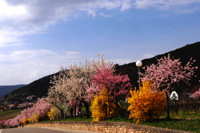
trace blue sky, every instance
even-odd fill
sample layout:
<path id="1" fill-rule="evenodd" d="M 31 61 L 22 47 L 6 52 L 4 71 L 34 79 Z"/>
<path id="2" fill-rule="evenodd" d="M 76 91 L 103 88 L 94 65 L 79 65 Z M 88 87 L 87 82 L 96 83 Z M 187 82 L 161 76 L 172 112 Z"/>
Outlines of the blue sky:
<path id="1" fill-rule="evenodd" d="M 0 0 L 0 76 L 0 85 L 27 84 L 42 77 L 59 71 L 61 66 L 68 67 L 72 64 L 78 64 L 88 58 L 97 58 L 99 54 L 103 54 L 105 58 L 119 64 L 128 63 L 147 58 L 173 50 L 188 44 L 200 41 L 200 0 L 111 0 L 25 0 Z"/>

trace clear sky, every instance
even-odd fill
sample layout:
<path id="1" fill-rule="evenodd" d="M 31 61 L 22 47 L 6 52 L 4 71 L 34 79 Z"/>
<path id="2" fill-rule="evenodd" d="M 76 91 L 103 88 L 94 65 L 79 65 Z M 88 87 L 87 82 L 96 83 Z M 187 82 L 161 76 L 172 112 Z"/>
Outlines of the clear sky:
<path id="1" fill-rule="evenodd" d="M 68 67 L 72 64 L 78 64 L 88 58 L 97 58 L 99 54 L 103 54 L 105 58 L 119 64 L 128 63 L 147 58 L 173 50 L 188 44 L 200 41 L 200 0 L 0 0 L 0 85 L 4 85 L 27 84 L 42 77 L 59 71 L 61 66 Z"/>

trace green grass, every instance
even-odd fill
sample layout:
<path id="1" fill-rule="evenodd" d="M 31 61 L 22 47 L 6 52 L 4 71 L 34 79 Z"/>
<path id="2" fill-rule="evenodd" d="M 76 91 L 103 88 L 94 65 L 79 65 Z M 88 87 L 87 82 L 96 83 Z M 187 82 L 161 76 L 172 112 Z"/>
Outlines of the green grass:
<path id="1" fill-rule="evenodd" d="M 175 129 L 179 130 L 190 131 L 200 133 L 200 119 L 191 119 L 192 120 L 186 119 L 173 119 L 169 120 L 163 119 L 157 119 L 159 120 L 155 120 L 148 122 L 141 122 L 140 125 L 146 125 L 150 126 L 166 128 L 171 129 Z M 122 122 L 135 123 L 134 120 L 131 120 L 126 118 L 116 117 L 118 118 L 114 118 L 105 120 L 105 121 L 114 122 Z M 194 118 L 196 116 L 192 117 Z"/>
<path id="2" fill-rule="evenodd" d="M 140 125 L 146 125 L 156 127 L 158 127 L 172 129 L 188 131 L 197 132 L 195 133 L 200 133 L 200 119 L 194 119 L 190 120 L 186 119 L 173 119 L 169 120 L 163 119 L 160 119 L 156 120 L 148 122 L 141 122 Z M 131 119 L 116 117 L 118 118 L 114 118 L 106 120 L 104 121 L 115 122 L 122 122 L 135 123 L 134 120 L 129 120 Z"/>
<path id="3" fill-rule="evenodd" d="M 3 120 L 5 120 L 13 118 L 19 114 L 21 114 L 19 113 L 23 110 L 19 109 L 16 109 L 18 110 L 13 110 L 1 111 L 0 114 L 0 121 Z"/>
<path id="4" fill-rule="evenodd" d="M 156 120 L 149 122 L 144 122 L 140 123 L 143 125 L 147 125 L 157 127 L 159 127 L 173 129 L 182 130 L 195 132 L 200 133 L 200 119 L 190 120 L 174 119 L 170 120 L 160 119 L 161 120 Z"/>
<path id="5" fill-rule="evenodd" d="M 75 118 L 68 118 L 60 121 L 92 121 L 92 118 L 82 117 L 77 117 Z"/>
<path id="6" fill-rule="evenodd" d="M 172 113 L 171 112 L 171 117 L 174 118 L 187 119 L 200 119 L 200 112 L 196 113 L 195 112 L 191 112 L 188 114 L 182 114 L 184 113 L 180 111 L 178 114 L 179 115 Z"/>
<path id="7" fill-rule="evenodd" d="M 73 118 L 69 118 L 60 120 L 53 120 L 53 121 L 57 122 L 58 121 L 62 122 L 63 121 L 92 121 L 92 118 L 82 117 L 77 117 Z M 52 120 L 42 120 L 41 122 L 52 122 Z"/>

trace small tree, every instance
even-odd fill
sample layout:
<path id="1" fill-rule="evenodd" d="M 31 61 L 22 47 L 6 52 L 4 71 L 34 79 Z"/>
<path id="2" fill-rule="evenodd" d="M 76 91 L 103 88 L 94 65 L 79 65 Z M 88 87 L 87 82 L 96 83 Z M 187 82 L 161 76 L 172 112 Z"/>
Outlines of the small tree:
<path id="1" fill-rule="evenodd" d="M 48 91 L 48 95 L 47 100 L 55 107 L 59 110 L 61 114 L 60 117 L 63 118 L 65 117 L 65 107 L 69 101 L 68 100 L 66 97 L 67 97 L 63 92 L 64 89 L 65 91 L 65 81 L 63 80 L 61 80 L 69 77 L 68 73 L 64 70 L 61 70 L 58 75 L 55 75 L 51 81 L 52 86 L 50 87 Z"/>
<path id="2" fill-rule="evenodd" d="M 107 88 L 108 92 L 108 102 L 110 103 L 114 103 L 116 107 L 117 112 L 122 116 L 125 117 L 129 114 L 125 111 L 127 110 L 123 108 L 123 104 L 122 104 L 125 100 L 128 93 L 131 87 L 128 76 L 126 75 L 118 75 L 114 74 L 114 66 L 113 64 L 107 65 L 103 63 L 101 68 L 97 68 L 97 72 L 96 75 L 92 76 L 92 84 L 90 88 L 88 88 L 88 100 L 94 99 L 93 98 L 94 95 L 98 95 L 101 91 L 101 90 L 104 86 Z"/>
<path id="3" fill-rule="evenodd" d="M 128 98 L 128 102 L 130 105 L 128 109 L 130 112 L 129 118 L 131 118 L 135 119 L 137 123 L 141 121 L 145 121 L 154 119 L 159 117 L 163 112 L 165 108 L 166 103 L 165 105 L 166 97 L 164 91 L 160 91 L 152 85 L 152 83 L 148 81 L 146 81 L 141 84 L 143 85 L 138 92 L 137 90 L 130 91 L 131 96 L 132 97 Z"/>
<path id="4" fill-rule="evenodd" d="M 85 107 L 88 118 L 90 115 L 89 104 L 86 98 L 88 94 L 89 93 L 85 90 L 91 86 L 91 77 L 96 74 L 96 67 L 99 68 L 103 65 L 100 64 L 105 63 L 103 64 L 108 64 L 110 63 L 106 61 L 100 56 L 98 60 L 88 59 L 87 58 L 84 64 L 80 64 L 80 66 L 76 65 L 72 65 L 68 70 L 64 68 L 63 67 L 60 73 L 60 74 L 55 77 L 52 82 L 53 82 L 53 86 L 50 89 L 48 94 L 50 95 L 48 96 L 56 107 L 60 108 L 61 112 L 62 110 L 62 108 L 61 108 L 63 104 L 67 103 L 68 106 L 72 107 L 82 105 L 86 106 Z"/>
<path id="5" fill-rule="evenodd" d="M 195 69 L 197 69 L 197 67 L 192 66 L 195 61 L 191 59 L 184 67 L 183 63 L 182 65 L 179 59 L 171 59 L 169 54 L 168 56 L 166 56 L 157 60 L 158 62 L 157 64 L 153 64 L 149 66 L 145 67 L 144 66 L 145 72 L 139 74 L 142 76 L 141 80 L 144 81 L 152 81 L 154 86 L 155 86 L 160 90 L 165 90 L 167 98 L 167 118 L 170 118 L 169 111 L 169 98 L 167 94 L 167 93 L 175 87 L 173 86 L 182 81 L 188 84 L 191 78 L 194 74 Z"/>
<path id="6" fill-rule="evenodd" d="M 116 114 L 116 108 L 115 104 L 108 102 L 109 97 L 108 96 L 108 92 L 107 88 L 103 87 L 98 95 L 95 95 L 94 98 L 91 103 L 91 109 L 93 121 L 98 121 L 108 118 L 114 117 Z"/>

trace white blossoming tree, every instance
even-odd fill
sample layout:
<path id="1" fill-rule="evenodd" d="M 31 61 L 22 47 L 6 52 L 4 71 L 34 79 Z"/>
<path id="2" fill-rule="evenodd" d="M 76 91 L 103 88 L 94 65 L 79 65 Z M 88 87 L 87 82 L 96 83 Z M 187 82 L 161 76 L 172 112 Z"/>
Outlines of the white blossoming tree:
<path id="1" fill-rule="evenodd" d="M 86 59 L 85 63 L 80 65 L 81 66 L 76 65 L 72 65 L 68 70 L 64 68 L 63 68 L 58 76 L 54 78 L 53 85 L 49 91 L 49 96 L 54 102 L 58 99 L 59 102 L 57 103 L 58 102 L 54 103 L 57 104 L 59 103 L 59 106 L 66 103 L 67 102 L 69 106 L 84 105 L 86 110 L 87 115 L 88 117 L 90 116 L 89 105 L 88 101 L 86 100 L 87 92 L 87 88 L 90 88 L 91 84 L 91 76 L 93 76 L 96 72 L 96 67 L 100 68 L 103 63 L 106 64 L 110 64 L 110 62 L 108 62 L 100 56 L 98 60 L 90 59 Z"/>

